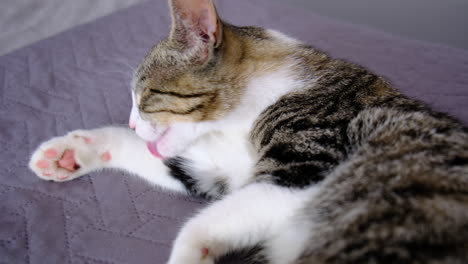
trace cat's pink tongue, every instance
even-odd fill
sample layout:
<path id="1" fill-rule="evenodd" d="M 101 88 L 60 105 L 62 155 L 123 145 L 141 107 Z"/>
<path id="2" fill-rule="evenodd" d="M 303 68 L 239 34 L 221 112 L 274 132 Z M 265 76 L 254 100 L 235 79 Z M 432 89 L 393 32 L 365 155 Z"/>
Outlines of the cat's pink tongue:
<path id="1" fill-rule="evenodd" d="M 157 149 L 157 142 L 147 142 L 147 147 L 151 154 L 156 157 L 160 159 L 164 159 L 164 158 L 159 152 Z"/>

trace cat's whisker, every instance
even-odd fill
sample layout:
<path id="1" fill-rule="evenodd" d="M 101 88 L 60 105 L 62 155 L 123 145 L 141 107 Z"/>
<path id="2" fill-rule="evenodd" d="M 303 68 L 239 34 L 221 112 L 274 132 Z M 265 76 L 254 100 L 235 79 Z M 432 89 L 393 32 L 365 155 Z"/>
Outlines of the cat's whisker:
<path id="1" fill-rule="evenodd" d="M 136 69 L 136 67 L 132 67 L 129 63 L 128 65 L 128 62 L 124 61 L 119 61 L 121 64 L 122 65 L 126 66 L 130 70 L 132 75 L 135 73 Z"/>

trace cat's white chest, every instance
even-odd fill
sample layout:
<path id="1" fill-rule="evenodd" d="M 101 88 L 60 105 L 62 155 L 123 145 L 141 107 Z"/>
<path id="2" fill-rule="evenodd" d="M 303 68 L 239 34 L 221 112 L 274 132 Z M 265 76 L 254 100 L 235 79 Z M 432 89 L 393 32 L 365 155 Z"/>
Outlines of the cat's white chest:
<path id="1" fill-rule="evenodd" d="M 250 130 L 252 126 L 261 113 L 268 107 L 275 103 L 283 96 L 289 93 L 303 88 L 304 84 L 297 76 L 293 70 L 294 63 L 290 62 L 291 63 L 285 63 L 284 67 L 274 71 L 257 75 L 249 80 L 245 90 L 245 92 L 238 107 L 221 120 L 217 121 L 220 125 L 227 124 L 237 124 L 244 127 L 246 129 Z"/>

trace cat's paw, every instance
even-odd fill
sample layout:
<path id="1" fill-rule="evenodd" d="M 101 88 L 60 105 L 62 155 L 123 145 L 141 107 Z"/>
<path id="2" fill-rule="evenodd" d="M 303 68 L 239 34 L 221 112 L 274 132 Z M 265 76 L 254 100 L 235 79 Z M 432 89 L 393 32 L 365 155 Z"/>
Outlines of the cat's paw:
<path id="1" fill-rule="evenodd" d="M 213 245 L 213 241 L 209 242 L 206 238 L 210 235 L 207 229 L 200 225 L 196 218 L 185 225 L 181 232 L 174 243 L 174 244 L 168 264 L 185 264 L 189 263 L 194 264 L 214 264 L 215 260 L 217 248 Z"/>
<path id="2" fill-rule="evenodd" d="M 172 256 L 168 263 L 169 264 L 185 264 L 189 263 L 194 264 L 213 264 L 215 263 L 214 259 L 210 256 L 209 257 L 209 253 L 208 249 L 204 248 L 205 249 L 195 249 L 192 251 L 188 250 L 182 253 L 175 255 Z"/>
<path id="3" fill-rule="evenodd" d="M 187 248 L 183 249 L 178 249 L 176 253 L 173 252 L 169 261 L 168 264 L 185 264 L 189 263 L 194 264 L 214 264 L 215 262 L 213 257 L 211 256 L 208 248 Z"/>
<path id="4" fill-rule="evenodd" d="M 30 169 L 40 178 L 53 181 L 60 182 L 72 180 L 81 176 L 93 170 L 105 167 L 110 162 L 112 158 L 104 139 L 99 134 L 87 131 L 79 130 L 70 133 L 62 137 L 57 137 L 45 142 L 34 151 L 30 160 L 29 165 Z"/>

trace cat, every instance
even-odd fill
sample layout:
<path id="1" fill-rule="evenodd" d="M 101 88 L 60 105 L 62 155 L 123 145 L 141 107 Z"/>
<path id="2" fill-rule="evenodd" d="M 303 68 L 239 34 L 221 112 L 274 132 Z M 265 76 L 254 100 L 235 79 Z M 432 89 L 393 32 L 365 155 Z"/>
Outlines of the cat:
<path id="1" fill-rule="evenodd" d="M 60 182 L 68 181 L 102 168 L 119 168 L 140 176 L 150 183 L 170 190 L 211 199 L 213 203 L 185 224 L 174 243 L 168 264 L 210 264 L 233 252 L 249 252 L 249 258 L 244 263 L 290 264 L 367 263 L 466 263 L 468 256 L 468 129 L 450 116 L 432 110 L 425 104 L 404 96 L 381 77 L 358 65 L 336 59 L 306 44 L 275 31 L 256 27 L 237 27 L 220 19 L 212 0 L 169 0 L 172 26 L 169 37 L 152 48 L 137 69 L 132 82 L 132 107 L 129 124 L 132 129 L 113 127 L 90 130 L 79 130 L 43 143 L 32 155 L 29 166 L 42 179 Z"/>

